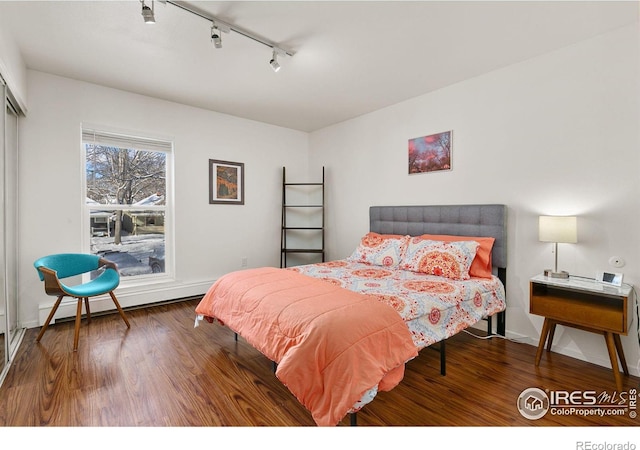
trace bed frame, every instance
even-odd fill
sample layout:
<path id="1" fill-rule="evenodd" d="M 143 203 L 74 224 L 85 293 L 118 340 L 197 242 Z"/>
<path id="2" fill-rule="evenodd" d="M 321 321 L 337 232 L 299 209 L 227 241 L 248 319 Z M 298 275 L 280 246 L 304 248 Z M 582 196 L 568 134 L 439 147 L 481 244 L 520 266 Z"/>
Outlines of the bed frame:
<path id="1" fill-rule="evenodd" d="M 502 282 L 506 290 L 507 246 L 507 206 L 500 204 L 466 204 L 468 205 L 384 206 L 372 206 L 369 213 L 370 221 L 370 231 L 382 234 L 398 234 L 416 236 L 423 234 L 431 234 L 494 237 L 495 241 L 492 251 L 493 272 Z M 496 333 L 505 337 L 506 327 L 506 311 L 496 314 L 497 318 Z M 493 335 L 492 318 L 487 317 L 489 335 Z M 440 370 L 444 372 L 444 367 Z"/>

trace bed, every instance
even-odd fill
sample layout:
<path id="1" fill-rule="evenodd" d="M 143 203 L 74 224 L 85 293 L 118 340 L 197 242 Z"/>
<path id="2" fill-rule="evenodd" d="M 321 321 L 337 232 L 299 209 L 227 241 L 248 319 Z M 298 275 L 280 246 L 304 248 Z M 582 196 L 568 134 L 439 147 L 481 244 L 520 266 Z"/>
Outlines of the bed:
<path id="1" fill-rule="evenodd" d="M 486 319 L 489 333 L 493 333 L 491 317 L 497 317 L 496 333 L 505 335 L 506 233 L 506 205 L 430 205 L 425 206 L 374 206 L 370 208 L 370 228 L 352 254 L 346 259 L 280 269 L 268 267 L 233 272 L 222 277 L 213 284 L 196 308 L 196 326 L 202 319 L 229 327 L 273 362 L 277 377 L 310 412 L 318 426 L 334 426 L 350 413 L 354 425 L 357 412 L 376 397 L 377 392 L 391 390 L 403 379 L 405 365 L 420 351 Z"/>

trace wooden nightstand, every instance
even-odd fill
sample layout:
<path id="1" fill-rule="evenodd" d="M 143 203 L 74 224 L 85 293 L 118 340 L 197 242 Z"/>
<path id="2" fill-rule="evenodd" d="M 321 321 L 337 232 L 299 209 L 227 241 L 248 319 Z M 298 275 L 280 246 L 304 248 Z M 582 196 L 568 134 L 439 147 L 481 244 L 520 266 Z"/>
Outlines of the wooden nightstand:
<path id="1" fill-rule="evenodd" d="M 572 277 L 568 279 L 559 279 L 538 275 L 530 280 L 530 313 L 545 317 L 534 365 L 538 366 L 546 343 L 547 351 L 551 350 L 556 325 L 562 325 L 600 334 L 604 336 L 617 388 L 622 391 L 622 379 L 618 364 L 618 357 L 625 375 L 629 374 L 619 335 L 627 335 L 630 322 L 629 305 L 629 298 L 632 288 L 626 284 L 621 287 L 610 286 L 587 279 Z"/>

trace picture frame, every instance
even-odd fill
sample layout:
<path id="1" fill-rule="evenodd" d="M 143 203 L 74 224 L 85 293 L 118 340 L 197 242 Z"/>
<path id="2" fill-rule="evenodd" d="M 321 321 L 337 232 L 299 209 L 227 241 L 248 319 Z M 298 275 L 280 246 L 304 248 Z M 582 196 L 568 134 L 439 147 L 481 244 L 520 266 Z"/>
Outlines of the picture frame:
<path id="1" fill-rule="evenodd" d="M 212 159 L 209 159 L 209 204 L 221 204 L 244 205 L 244 163 L 235 162 Z"/>
<path id="2" fill-rule="evenodd" d="M 451 170 L 451 166 L 452 156 L 451 152 L 452 148 L 452 130 L 411 139 L 408 141 L 408 173 L 413 174 L 438 171 L 447 171 Z"/>

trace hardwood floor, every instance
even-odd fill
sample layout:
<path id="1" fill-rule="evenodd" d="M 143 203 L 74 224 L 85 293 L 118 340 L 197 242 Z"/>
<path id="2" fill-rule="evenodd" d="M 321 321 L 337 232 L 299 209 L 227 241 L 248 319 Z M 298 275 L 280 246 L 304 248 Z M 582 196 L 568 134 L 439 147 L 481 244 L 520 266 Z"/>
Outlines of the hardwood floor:
<path id="1" fill-rule="evenodd" d="M 29 329 L 0 391 L 0 425 L 15 427 L 114 427 L 315 426 L 310 415 L 274 376 L 271 362 L 241 339 L 235 342 L 233 332 L 217 323 L 203 323 L 194 329 L 194 310 L 198 299 L 128 311 L 131 329 L 127 330 L 118 314 L 94 317 L 90 325 L 82 323 L 78 353 L 73 352 L 73 322 L 57 323 L 49 328 L 39 344 L 34 341 L 39 329 Z M 640 425 L 640 419 L 630 417 L 629 410 L 622 416 L 547 415 L 537 420 L 527 419 L 518 412 L 516 401 L 523 390 L 533 387 L 548 390 L 615 392 L 615 384 L 611 370 L 554 353 L 545 353 L 539 368 L 534 367 L 535 347 L 501 339 L 483 340 L 461 333 L 447 341 L 447 375 L 439 373 L 439 353 L 431 349 L 424 349 L 418 357 L 407 364 L 404 380 L 391 392 L 382 392 L 357 415 L 358 426 L 506 426 L 528 427 L 561 426 L 588 427 L 600 425 L 623 427 Z M 623 377 L 626 390 L 639 389 L 640 381 L 637 377 Z M 346 417 L 340 425 L 350 425 Z"/>

